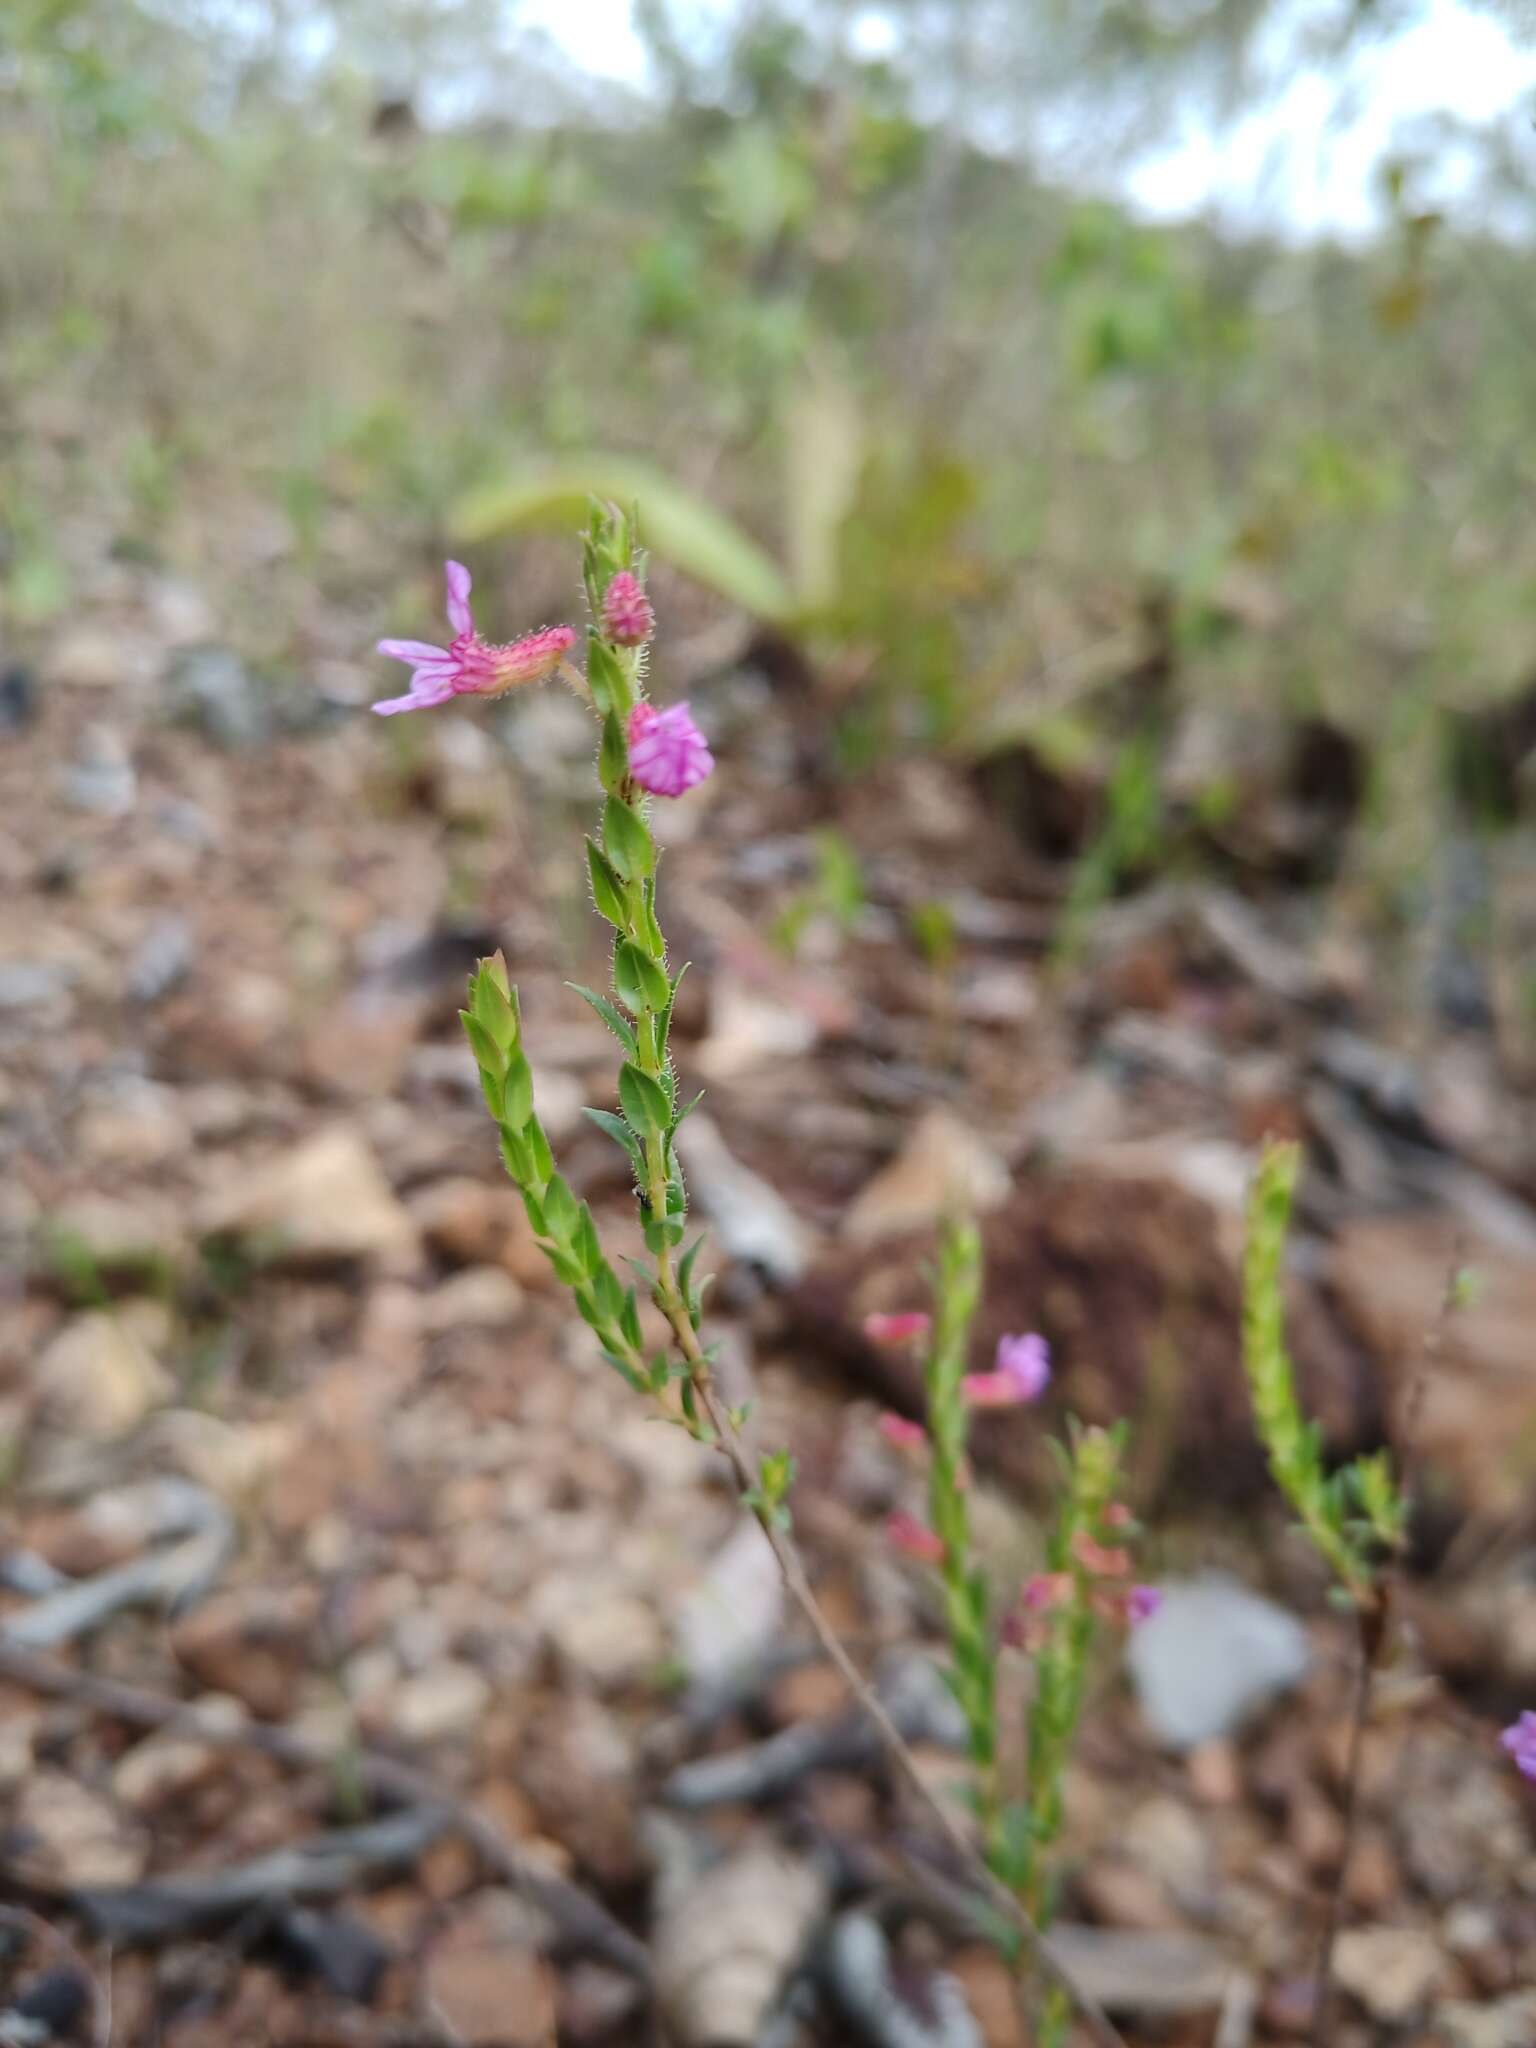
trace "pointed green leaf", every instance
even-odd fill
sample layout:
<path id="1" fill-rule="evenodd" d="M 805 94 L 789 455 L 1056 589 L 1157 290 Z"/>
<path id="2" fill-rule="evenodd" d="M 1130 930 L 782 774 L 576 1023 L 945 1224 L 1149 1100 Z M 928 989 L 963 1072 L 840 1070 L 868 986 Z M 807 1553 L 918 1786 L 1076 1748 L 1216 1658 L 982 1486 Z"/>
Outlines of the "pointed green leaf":
<path id="1" fill-rule="evenodd" d="M 661 471 L 633 458 L 594 453 L 566 458 L 558 464 L 524 472 L 508 483 L 477 491 L 454 508 L 452 524 L 455 535 L 470 542 L 508 531 L 547 526 L 569 533 L 593 495 L 612 502 L 644 505 L 647 549 L 758 618 L 781 621 L 793 614 L 793 599 L 785 577 L 769 556 L 723 513 Z M 606 528 L 596 544 L 605 556 L 612 544 L 612 530 Z"/>
<path id="2" fill-rule="evenodd" d="M 626 1062 L 620 1070 L 619 1083 L 620 1100 L 626 1117 L 637 1133 L 664 1132 L 670 1117 L 670 1103 L 661 1084 L 632 1062 Z"/>
<path id="3" fill-rule="evenodd" d="M 664 970 L 648 957 L 642 949 L 629 939 L 621 938 L 615 947 L 614 970 L 615 988 L 622 1002 L 637 1016 L 646 1011 L 657 1012 L 663 1010 L 670 998 L 670 985 Z"/>
<path id="4" fill-rule="evenodd" d="M 616 795 L 627 778 L 629 769 L 627 744 L 622 726 L 617 716 L 611 711 L 605 716 L 598 760 L 599 776 L 604 790 Z"/>
<path id="5" fill-rule="evenodd" d="M 624 1148 L 631 1162 L 637 1182 L 644 1179 L 645 1165 L 639 1142 L 630 1126 L 620 1117 L 611 1112 L 584 1106 L 583 1114 Z"/>
<path id="6" fill-rule="evenodd" d="M 570 987 L 584 999 L 618 1040 L 630 1057 L 634 1057 L 637 1051 L 637 1041 L 633 1031 L 618 1009 L 605 997 L 583 985 L 568 983 Z"/>
<path id="7" fill-rule="evenodd" d="M 623 879 L 634 880 L 649 875 L 655 867 L 656 852 L 649 828 L 636 811 L 615 796 L 610 795 L 605 804 L 603 818 L 603 845 L 613 866 Z"/>
<path id="8" fill-rule="evenodd" d="M 629 911 L 622 883 L 601 848 L 589 837 L 586 842 L 594 902 L 599 914 L 622 931 L 629 929 Z"/>

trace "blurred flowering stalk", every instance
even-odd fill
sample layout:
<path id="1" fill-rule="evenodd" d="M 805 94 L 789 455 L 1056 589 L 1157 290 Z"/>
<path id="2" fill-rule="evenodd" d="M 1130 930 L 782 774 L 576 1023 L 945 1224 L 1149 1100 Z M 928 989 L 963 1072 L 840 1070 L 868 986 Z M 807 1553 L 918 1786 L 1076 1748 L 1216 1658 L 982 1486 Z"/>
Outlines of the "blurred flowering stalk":
<path id="1" fill-rule="evenodd" d="M 1315 1982 L 1313 2040 L 1330 2039 L 1333 1953 L 1353 1844 L 1359 1781 L 1374 1678 L 1387 1645 L 1392 1564 L 1404 1545 L 1408 1505 L 1387 1450 L 1360 1457 L 1330 1473 L 1325 1467 L 1320 1426 L 1304 1417 L 1284 1336 L 1284 1252 L 1302 1154 L 1297 1144 L 1272 1142 L 1265 1148 L 1250 1194 L 1243 1280 L 1243 1358 L 1259 1434 L 1277 1484 L 1333 1576 L 1335 1598 L 1355 1612 L 1358 1634 L 1356 1678 L 1343 1792 L 1343 1835 L 1321 1933 Z"/>
<path id="2" fill-rule="evenodd" d="M 1292 1143 L 1271 1143 L 1265 1150 L 1251 1190 L 1243 1281 L 1243 1355 L 1258 1431 L 1275 1478 L 1300 1523 L 1331 1570 L 1340 1596 L 1358 1611 L 1364 1629 L 1377 1632 L 1384 1623 L 1385 1583 L 1381 1565 L 1402 1547 L 1407 1509 L 1386 1450 L 1358 1458 L 1331 1474 L 1325 1470 L 1320 1427 L 1304 1418 L 1284 1337 L 1283 1269 L 1285 1244 L 1301 1160 L 1300 1148 Z"/>
<path id="3" fill-rule="evenodd" d="M 898 1416 L 882 1418 L 883 1433 L 893 1445 L 928 1457 L 929 1525 L 909 1515 L 894 1516 L 888 1533 L 898 1548 L 938 1569 L 951 1657 L 950 1682 L 967 1724 L 972 1772 L 971 1791 L 987 1864 L 1036 1930 L 1050 1925 L 1056 1892 L 1050 1856 L 1064 1821 L 1063 1783 L 1080 1724 L 1100 1628 L 1148 1619 L 1160 1601 L 1153 1587 L 1128 1584 L 1136 1526 L 1120 1498 L 1124 1429 L 1087 1428 L 1070 1419 L 1065 1442 L 1051 1441 L 1059 1476 L 1058 1500 L 1043 1571 L 1028 1581 L 1010 1609 L 994 1617 L 988 1578 L 976 1555 L 970 1521 L 967 1441 L 972 1411 L 1034 1403 L 1050 1381 L 1048 1347 L 1037 1334 L 1003 1336 L 990 1372 L 966 1371 L 982 1275 L 980 1238 L 973 1224 L 956 1220 L 943 1232 L 935 1278 L 933 1315 L 870 1317 L 865 1334 L 881 1342 L 926 1341 L 927 1429 Z M 1029 1653 L 1034 1689 L 1027 1712 L 1022 1782 L 1010 1787 L 1001 1768 L 998 1714 L 1000 1658 L 1011 1649 Z M 1044 1986 L 1035 2039 L 1046 2048 L 1064 2040 L 1071 2015 L 1066 1989 L 1052 1981 Z"/>

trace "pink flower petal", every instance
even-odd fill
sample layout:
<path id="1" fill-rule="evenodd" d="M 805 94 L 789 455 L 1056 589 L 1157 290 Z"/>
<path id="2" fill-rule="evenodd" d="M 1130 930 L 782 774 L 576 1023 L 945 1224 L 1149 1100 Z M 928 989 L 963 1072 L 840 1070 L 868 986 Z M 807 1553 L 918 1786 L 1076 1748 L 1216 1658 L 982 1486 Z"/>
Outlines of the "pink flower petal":
<path id="1" fill-rule="evenodd" d="M 922 1424 L 891 1412 L 884 1412 L 879 1418 L 878 1426 L 882 1435 L 893 1447 L 905 1450 L 923 1448 L 927 1442 L 927 1433 Z"/>
<path id="2" fill-rule="evenodd" d="M 1051 1375 L 1049 1349 L 1045 1339 L 1035 1332 L 1019 1335 L 1005 1335 L 999 1340 L 995 1362 L 995 1371 L 1012 1379 L 1018 1389 L 1018 1399 L 1028 1402 L 1036 1401 L 1049 1383 Z"/>
<path id="3" fill-rule="evenodd" d="M 893 1548 L 906 1555 L 923 1562 L 941 1562 L 945 1554 L 943 1541 L 933 1530 L 905 1511 L 898 1511 L 889 1517 L 886 1526 L 887 1539 Z"/>
<path id="4" fill-rule="evenodd" d="M 630 715 L 628 730 L 630 773 L 640 788 L 656 796 L 677 797 L 706 779 L 716 765 L 704 736 L 692 719 L 687 702 L 681 702 L 659 712 L 648 702 L 636 705 Z"/>
<path id="5" fill-rule="evenodd" d="M 473 631 L 473 619 L 469 600 L 472 587 L 471 574 L 463 564 L 450 560 L 445 563 L 447 593 L 446 610 L 449 621 L 457 635 Z"/>
<path id="6" fill-rule="evenodd" d="M 931 1316 L 922 1312 L 873 1313 L 865 1317 L 862 1326 L 864 1334 L 871 1342 L 879 1344 L 897 1344 L 926 1335 L 931 1326 Z"/>
<path id="7" fill-rule="evenodd" d="M 1140 1584 L 1132 1587 L 1127 1594 L 1125 1604 L 1126 1619 L 1133 1625 L 1138 1625 L 1152 1618 L 1163 1606 L 1163 1594 L 1156 1587 Z"/>
<path id="8" fill-rule="evenodd" d="M 418 671 L 409 694 L 401 697 L 376 702 L 370 707 L 377 715 L 388 716 L 402 712 L 430 708 L 451 700 L 456 695 L 452 675 L 427 677 L 424 672 Z"/>
<path id="9" fill-rule="evenodd" d="M 961 1384 L 962 1396 L 970 1407 L 987 1409 L 1009 1407 L 1022 1404 L 1027 1398 L 1011 1375 L 999 1372 L 964 1375 Z"/>
<path id="10" fill-rule="evenodd" d="M 376 643 L 378 652 L 391 658 L 410 663 L 414 666 L 443 664 L 453 666 L 453 656 L 449 650 L 426 643 L 401 639 L 384 639 Z"/>

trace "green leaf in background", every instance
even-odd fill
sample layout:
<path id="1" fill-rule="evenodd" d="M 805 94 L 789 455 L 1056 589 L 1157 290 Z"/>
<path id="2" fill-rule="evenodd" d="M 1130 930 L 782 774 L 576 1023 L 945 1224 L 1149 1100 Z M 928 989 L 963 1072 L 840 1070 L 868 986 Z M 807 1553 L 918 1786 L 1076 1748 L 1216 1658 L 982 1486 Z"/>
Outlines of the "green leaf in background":
<path id="1" fill-rule="evenodd" d="M 454 538 L 465 545 L 526 528 L 568 529 L 582 522 L 591 497 L 643 506 L 643 541 L 651 552 L 757 618 L 783 623 L 795 613 L 794 599 L 785 576 L 767 553 L 722 512 L 658 469 L 628 458 L 594 454 L 571 458 L 469 494 L 454 508 L 450 523 Z"/>

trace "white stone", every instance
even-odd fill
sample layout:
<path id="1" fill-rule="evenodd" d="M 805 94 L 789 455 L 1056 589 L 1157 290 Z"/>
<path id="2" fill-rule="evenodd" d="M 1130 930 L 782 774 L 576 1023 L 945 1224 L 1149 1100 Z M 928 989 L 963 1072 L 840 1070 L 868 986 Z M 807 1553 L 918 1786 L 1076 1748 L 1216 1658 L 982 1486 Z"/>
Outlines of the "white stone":
<path id="1" fill-rule="evenodd" d="M 1161 1582 L 1162 1605 L 1155 1615 L 1132 1631 L 1126 1655 L 1144 1716 L 1160 1742 L 1184 1751 L 1231 1732 L 1249 1713 L 1298 1684 L 1308 1668 L 1310 1652 L 1305 1630 L 1292 1615 L 1223 1574 L 1209 1574 L 1195 1580 Z"/>

